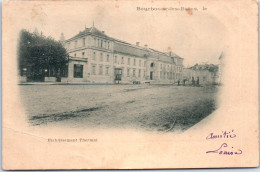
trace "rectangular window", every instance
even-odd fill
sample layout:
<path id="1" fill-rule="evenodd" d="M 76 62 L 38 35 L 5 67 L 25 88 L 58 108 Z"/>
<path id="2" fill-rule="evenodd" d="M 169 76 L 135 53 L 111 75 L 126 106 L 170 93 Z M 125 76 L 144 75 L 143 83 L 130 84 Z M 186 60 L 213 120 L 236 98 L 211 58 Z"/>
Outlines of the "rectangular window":
<path id="1" fill-rule="evenodd" d="M 98 38 L 98 47 L 100 47 L 100 40 Z"/>
<path id="2" fill-rule="evenodd" d="M 109 55 L 107 55 L 107 60 L 105 61 L 109 62 Z"/>
<path id="3" fill-rule="evenodd" d="M 82 58 L 86 57 L 85 56 L 85 52 L 82 52 Z"/>
<path id="4" fill-rule="evenodd" d="M 121 57 L 121 64 L 124 64 L 124 57 Z"/>
<path id="5" fill-rule="evenodd" d="M 110 42 L 108 42 L 108 50 L 110 47 Z"/>
<path id="6" fill-rule="evenodd" d="M 108 42 L 104 41 L 104 48 L 107 48 L 107 43 Z"/>
<path id="7" fill-rule="evenodd" d="M 133 75 L 135 78 L 136 74 L 136 69 L 133 69 Z"/>
<path id="8" fill-rule="evenodd" d="M 146 72 L 145 69 L 143 74 L 145 74 L 143 76 L 145 77 L 146 76 Z"/>
<path id="9" fill-rule="evenodd" d="M 138 76 L 139 77 L 141 77 L 141 69 L 139 69 Z"/>
<path id="10" fill-rule="evenodd" d="M 160 66 L 160 69 L 162 69 L 162 63 Z"/>
<path id="11" fill-rule="evenodd" d="M 128 65 L 130 65 L 130 58 L 128 58 Z"/>
<path id="12" fill-rule="evenodd" d="M 144 61 L 144 68 L 146 65 L 146 61 Z"/>
<path id="13" fill-rule="evenodd" d="M 97 46 L 97 42 L 95 37 L 94 40 L 94 46 Z"/>
<path id="14" fill-rule="evenodd" d="M 109 75 L 109 67 L 106 67 L 106 75 Z"/>
<path id="15" fill-rule="evenodd" d="M 74 64 L 74 78 L 83 78 L 83 65 Z"/>
<path id="16" fill-rule="evenodd" d="M 92 65 L 92 75 L 96 75 L 96 65 Z"/>
<path id="17" fill-rule="evenodd" d="M 115 56 L 114 63 L 117 63 L 117 56 Z"/>
<path id="18" fill-rule="evenodd" d="M 77 48 L 77 41 L 75 41 L 74 49 L 75 48 Z"/>
<path id="19" fill-rule="evenodd" d="M 74 57 L 76 57 L 76 53 L 74 53 Z"/>
<path id="20" fill-rule="evenodd" d="M 93 55 L 92 60 L 96 60 L 96 52 L 93 52 Z"/>
<path id="21" fill-rule="evenodd" d="M 102 75 L 103 73 L 103 66 L 101 64 L 99 67 L 99 75 Z"/>
<path id="22" fill-rule="evenodd" d="M 134 64 L 133 64 L 135 67 L 136 63 L 136 59 L 134 59 Z"/>
<path id="23" fill-rule="evenodd" d="M 141 68 L 141 60 L 139 60 L 139 65 Z"/>
<path id="24" fill-rule="evenodd" d="M 124 76 L 124 68 L 122 68 L 122 76 Z"/>
<path id="25" fill-rule="evenodd" d="M 127 76 L 130 76 L 130 69 L 128 67 L 127 72 Z"/>
<path id="26" fill-rule="evenodd" d="M 103 48 L 103 40 L 101 40 L 101 48 Z"/>
<path id="27" fill-rule="evenodd" d="M 103 61 L 103 53 L 100 53 L 100 61 Z"/>
<path id="28" fill-rule="evenodd" d="M 82 43 L 83 47 L 85 47 L 85 38 L 83 38 Z"/>

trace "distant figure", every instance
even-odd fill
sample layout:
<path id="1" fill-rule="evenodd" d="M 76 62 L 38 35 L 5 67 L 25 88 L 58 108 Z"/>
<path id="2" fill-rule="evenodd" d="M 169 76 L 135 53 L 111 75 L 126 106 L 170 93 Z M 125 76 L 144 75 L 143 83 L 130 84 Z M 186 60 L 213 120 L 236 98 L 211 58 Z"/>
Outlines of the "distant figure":
<path id="1" fill-rule="evenodd" d="M 183 85 L 185 86 L 186 79 L 183 80 Z"/>
<path id="2" fill-rule="evenodd" d="M 180 84 L 180 80 L 178 80 L 178 87 Z"/>
<path id="3" fill-rule="evenodd" d="M 192 79 L 192 86 L 195 86 L 195 81 L 193 76 Z"/>
<path id="4" fill-rule="evenodd" d="M 199 77 L 197 77 L 197 86 L 199 86 Z"/>

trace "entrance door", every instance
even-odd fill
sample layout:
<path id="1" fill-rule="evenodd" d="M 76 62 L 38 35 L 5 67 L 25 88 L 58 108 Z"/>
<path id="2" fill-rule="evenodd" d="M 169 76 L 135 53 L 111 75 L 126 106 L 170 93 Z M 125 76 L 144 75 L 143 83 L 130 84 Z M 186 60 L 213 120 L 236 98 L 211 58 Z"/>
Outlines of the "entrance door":
<path id="1" fill-rule="evenodd" d="M 150 80 L 153 80 L 153 72 L 150 72 Z"/>
<path id="2" fill-rule="evenodd" d="M 122 73 L 122 69 L 120 68 L 115 68 L 115 81 L 118 81 L 118 84 L 120 80 L 121 82 Z"/>

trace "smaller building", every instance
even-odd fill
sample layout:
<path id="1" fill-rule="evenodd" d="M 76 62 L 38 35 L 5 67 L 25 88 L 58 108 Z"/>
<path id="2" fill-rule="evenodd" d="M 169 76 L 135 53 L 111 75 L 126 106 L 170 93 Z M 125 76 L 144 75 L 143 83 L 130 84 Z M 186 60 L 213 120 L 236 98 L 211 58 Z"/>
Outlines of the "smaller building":
<path id="1" fill-rule="evenodd" d="M 187 81 L 186 82 L 186 84 L 192 84 L 192 80 L 195 80 L 197 84 L 197 81 L 199 81 L 199 84 L 205 85 L 206 84 L 219 84 L 217 83 L 218 79 L 218 66 L 213 64 L 207 64 L 199 65 L 197 64 L 193 66 L 188 68 L 184 68 L 183 71 L 183 80 Z"/>
<path id="2" fill-rule="evenodd" d="M 218 71 L 218 81 L 217 79 L 218 84 L 221 84 L 219 85 L 223 84 L 223 68 L 224 66 L 223 59 L 225 55 L 224 52 L 222 52 L 219 58 Z"/>

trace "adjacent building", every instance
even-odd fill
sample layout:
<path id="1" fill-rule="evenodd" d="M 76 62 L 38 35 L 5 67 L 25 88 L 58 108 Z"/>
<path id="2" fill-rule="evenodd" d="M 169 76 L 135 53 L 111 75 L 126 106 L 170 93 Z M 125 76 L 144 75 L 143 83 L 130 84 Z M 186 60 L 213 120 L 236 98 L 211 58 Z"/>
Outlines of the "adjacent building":
<path id="1" fill-rule="evenodd" d="M 101 83 L 113 83 L 117 82 L 124 83 L 142 82 L 165 83 L 173 83 L 183 79 L 183 58 L 180 57 L 172 52 L 161 52 L 151 48 L 146 45 L 141 47 L 138 41 L 135 45 L 107 36 L 104 31 L 98 30 L 94 25 L 90 28 L 86 28 L 73 37 L 63 42 L 63 43 L 69 54 L 68 72 L 66 77 L 62 78 L 62 82 L 78 82 Z"/>
<path id="2" fill-rule="evenodd" d="M 224 66 L 223 59 L 225 55 L 224 52 L 222 52 L 219 58 L 218 73 L 218 81 L 217 81 L 220 85 L 223 84 L 223 68 Z"/>
<path id="3" fill-rule="evenodd" d="M 219 79 L 218 72 L 218 66 L 213 64 L 200 64 L 202 65 L 197 64 L 193 66 L 188 68 L 184 68 L 183 71 L 183 80 L 187 81 L 186 82 L 186 84 L 192 84 L 192 80 L 194 79 L 197 83 L 197 80 L 199 80 L 199 84 L 218 84 L 218 77 Z"/>

